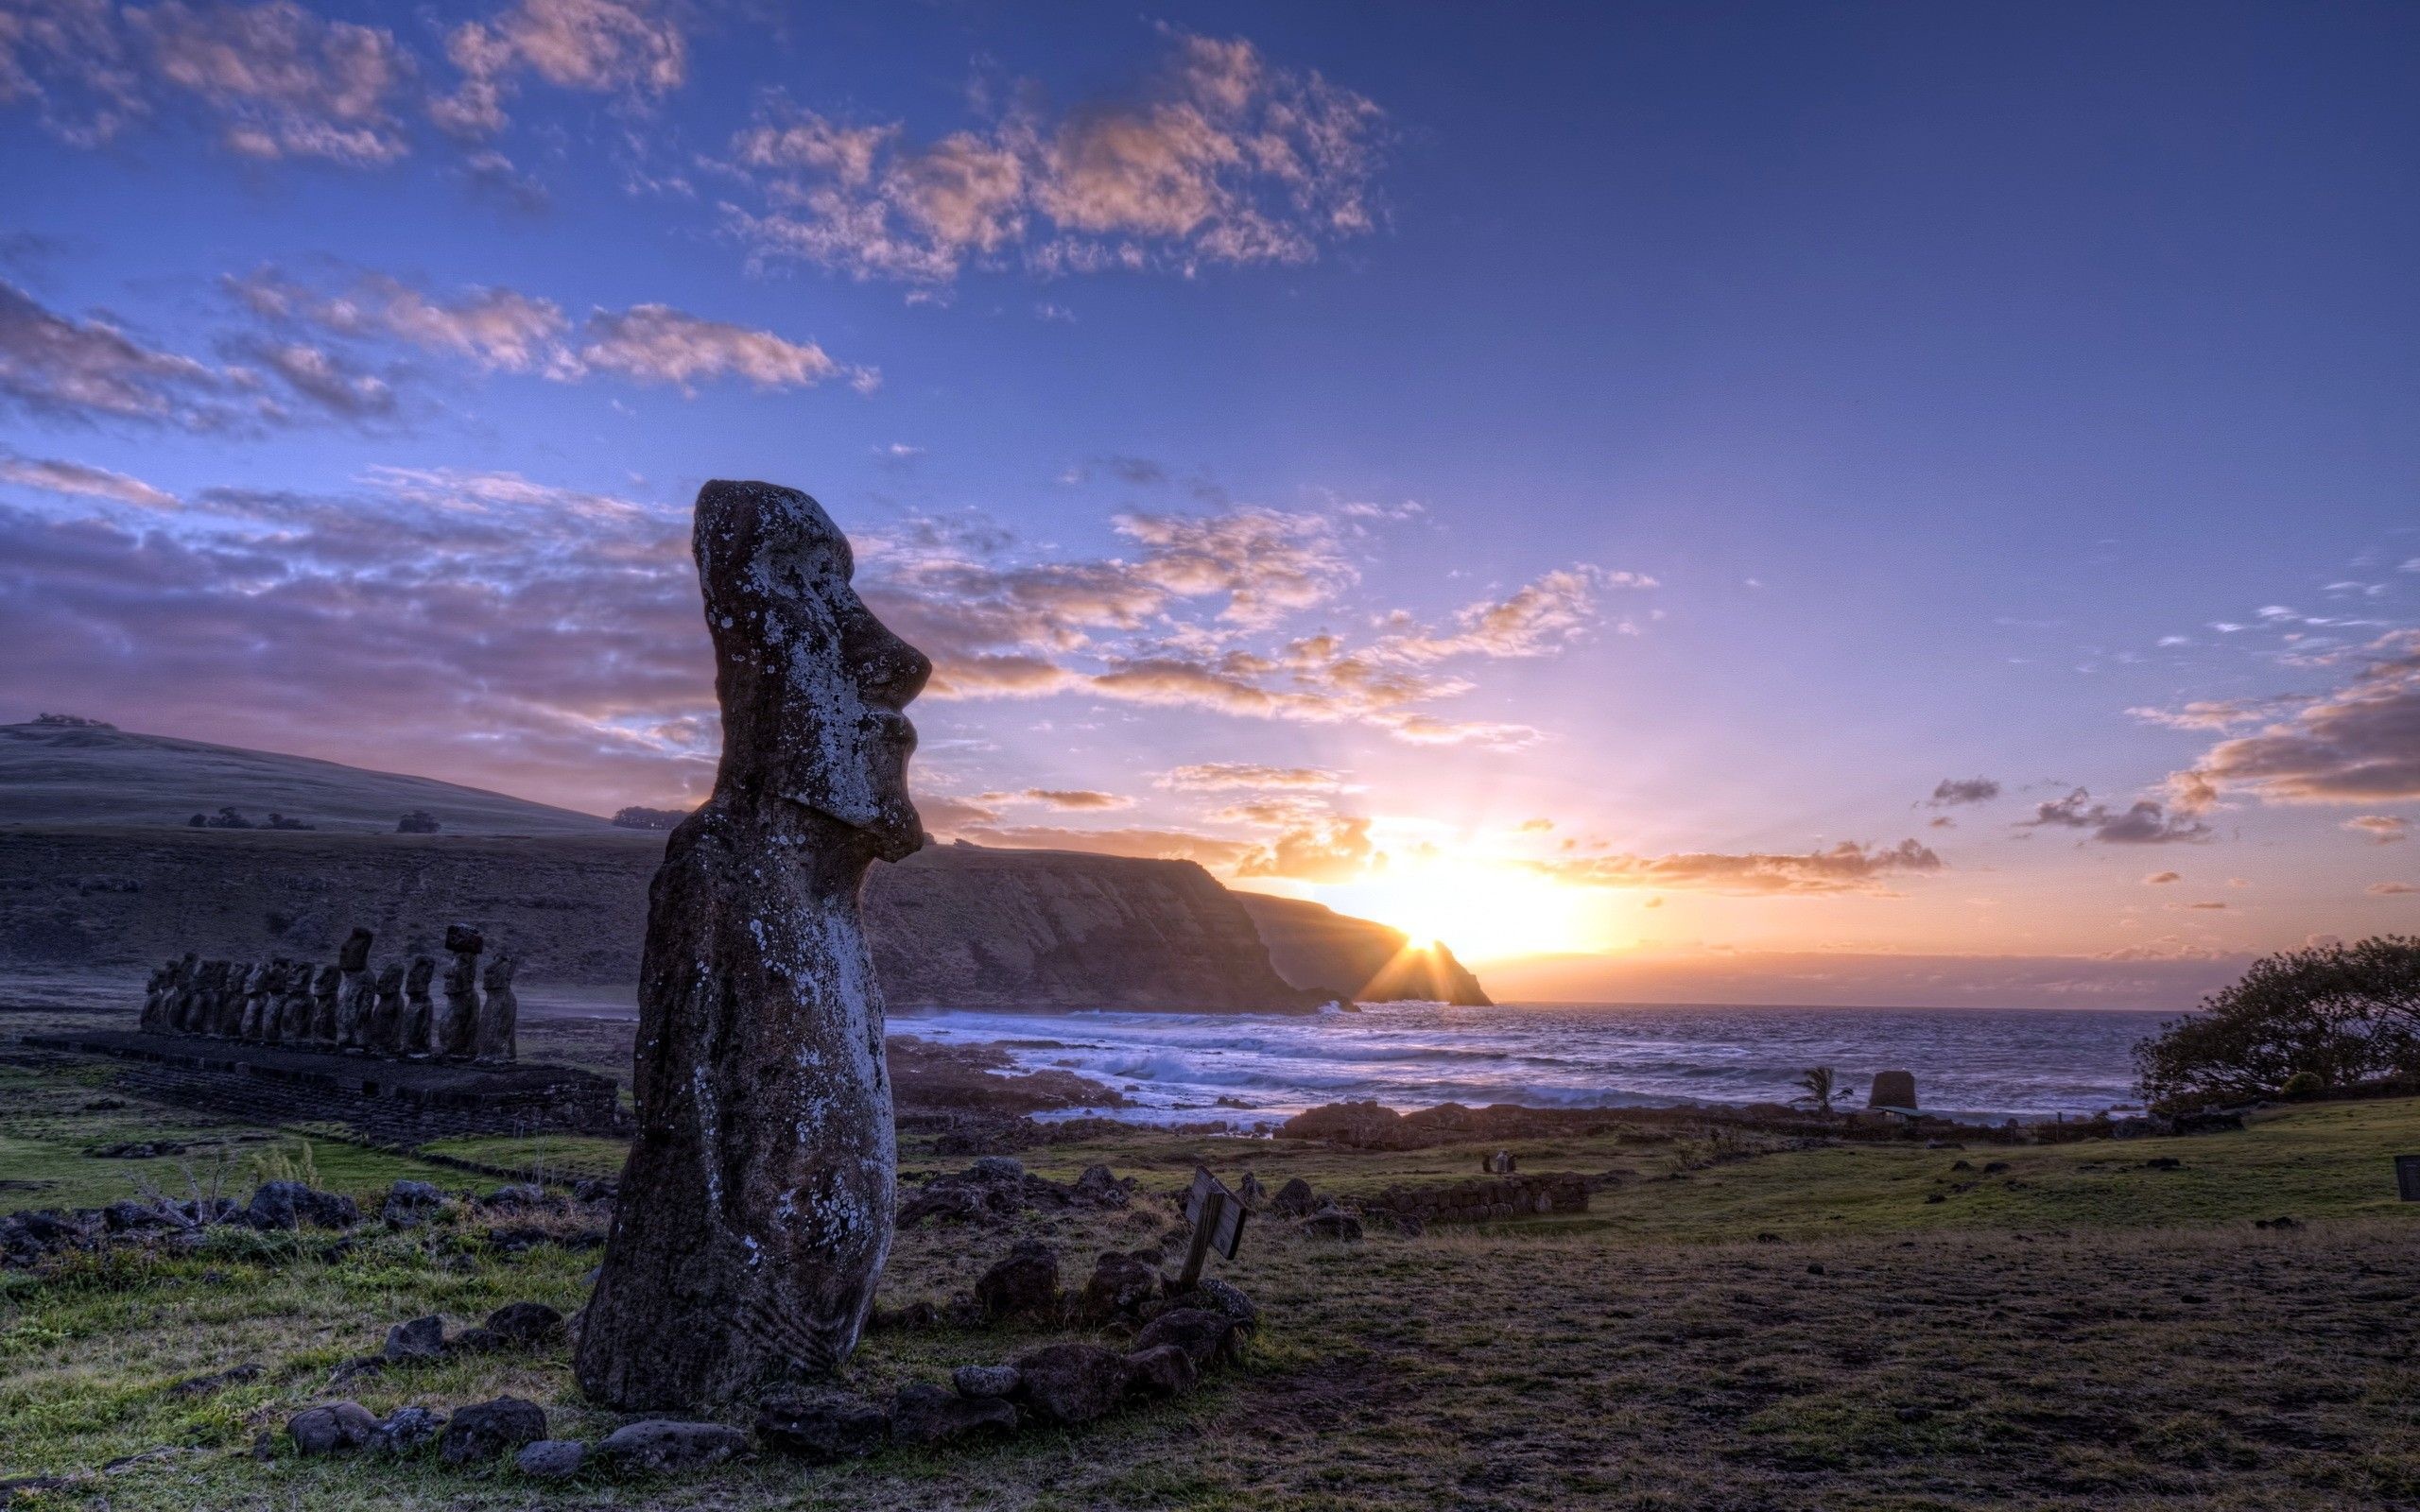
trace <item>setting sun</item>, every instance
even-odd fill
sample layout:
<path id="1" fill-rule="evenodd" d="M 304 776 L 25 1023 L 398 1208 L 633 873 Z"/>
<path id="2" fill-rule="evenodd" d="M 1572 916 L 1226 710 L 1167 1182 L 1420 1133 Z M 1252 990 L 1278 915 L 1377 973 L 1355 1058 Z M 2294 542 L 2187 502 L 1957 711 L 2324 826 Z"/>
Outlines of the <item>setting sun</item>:
<path id="1" fill-rule="evenodd" d="M 1601 927 L 1587 893 L 1513 866 L 1430 860 L 1397 868 L 1362 882 L 1334 889 L 1333 905 L 1404 929 L 1416 948 L 1442 942 L 1465 962 L 1602 948 Z"/>

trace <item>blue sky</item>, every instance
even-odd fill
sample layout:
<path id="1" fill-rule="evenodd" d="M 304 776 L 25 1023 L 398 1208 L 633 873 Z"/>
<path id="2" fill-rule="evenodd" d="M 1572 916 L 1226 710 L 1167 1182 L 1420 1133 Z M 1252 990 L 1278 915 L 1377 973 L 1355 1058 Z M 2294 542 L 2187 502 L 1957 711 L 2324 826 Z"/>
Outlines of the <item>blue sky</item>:
<path id="1" fill-rule="evenodd" d="M 422 772 L 600 810 L 700 794 L 714 737 L 679 530 L 699 481 L 756 475 L 809 489 L 864 545 L 868 595 L 941 662 L 918 778 L 934 829 L 980 840 L 1191 854 L 1226 876 L 1431 928 L 1474 953 L 2055 956 L 2091 976 L 2412 925 L 2420 876 L 2402 825 L 2420 797 L 2414 302 L 2420 20 L 2395 7 L 742 8 L 582 0 L 420 8 L 0 3 L 0 511 L 14 542 L 0 557 L 0 713 L 64 707 L 132 727 Z M 1992 796 L 1934 799 L 1939 783 L 1979 777 Z"/>

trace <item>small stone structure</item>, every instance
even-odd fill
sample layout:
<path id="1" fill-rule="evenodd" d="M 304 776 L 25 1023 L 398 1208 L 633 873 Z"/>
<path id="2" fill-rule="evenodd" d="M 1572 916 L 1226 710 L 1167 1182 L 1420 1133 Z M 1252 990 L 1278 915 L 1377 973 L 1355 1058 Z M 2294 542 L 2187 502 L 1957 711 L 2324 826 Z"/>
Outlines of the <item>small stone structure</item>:
<path id="1" fill-rule="evenodd" d="M 258 964 L 203 960 L 191 952 L 151 973 L 138 1022 L 147 1033 L 205 1036 L 257 1043 L 404 1057 L 427 1057 L 507 1063 L 517 1058 L 517 996 L 513 989 L 514 957 L 500 952 L 487 964 L 484 997 L 477 960 L 486 944 L 478 931 L 457 923 L 445 933 L 455 963 L 446 976 L 444 1011 L 438 1015 L 428 993 L 436 966 L 427 956 L 416 957 L 408 969 L 392 960 L 373 974 L 370 965 L 373 937 L 369 930 L 354 928 L 334 963 L 320 966 L 281 958 Z"/>
<path id="2" fill-rule="evenodd" d="M 1914 1109 L 1919 1107 L 1914 1077 L 1910 1071 L 1900 1069 L 1878 1071 L 1875 1075 L 1868 1100 L 1869 1108 L 1896 1108 Z"/>
<path id="3" fill-rule="evenodd" d="M 1489 1221 L 1541 1215 L 1584 1213 L 1590 1206 L 1589 1178 L 1575 1173 L 1551 1173 L 1469 1180 L 1441 1185 L 1402 1186 L 1384 1191 L 1357 1204 L 1364 1215 L 1395 1219 L 1415 1218 L 1426 1224 Z"/>
<path id="4" fill-rule="evenodd" d="M 852 1353 L 866 1322 L 890 1242 L 896 1200 L 896 1152 L 882 1002 L 862 924 L 859 894 L 871 862 L 910 855 L 925 838 L 905 781 L 915 732 L 902 711 L 925 685 L 931 663 L 880 623 L 855 593 L 850 543 L 806 493 L 764 484 L 712 481 L 700 491 L 693 535 L 725 733 L 716 786 L 706 804 L 675 828 L 653 883 L 642 969 L 634 1086 L 640 1131 L 620 1181 L 622 1197 L 579 1336 L 575 1369 L 588 1395 L 620 1411 L 698 1410 L 724 1405 L 772 1383 L 827 1375 Z"/>

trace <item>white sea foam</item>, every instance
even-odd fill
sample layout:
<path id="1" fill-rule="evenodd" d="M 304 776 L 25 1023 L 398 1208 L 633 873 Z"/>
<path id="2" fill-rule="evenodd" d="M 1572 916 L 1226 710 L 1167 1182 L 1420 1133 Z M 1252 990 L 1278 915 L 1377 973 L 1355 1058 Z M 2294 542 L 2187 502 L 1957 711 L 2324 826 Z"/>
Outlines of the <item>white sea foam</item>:
<path id="1" fill-rule="evenodd" d="M 1229 1120 L 1241 1127 L 1265 1127 L 1308 1106 L 1369 1098 L 1404 1109 L 1444 1102 L 1567 1108 L 1789 1102 L 1806 1068 L 1832 1066 L 1860 1101 L 1873 1072 L 1897 1066 L 1914 1071 L 1926 1108 L 1966 1118 L 2080 1116 L 2132 1105 L 2130 1046 L 2157 1026 L 2153 1015 L 2112 1011 L 1815 1008 L 1549 1005 L 1472 1008 L 1432 1004 L 1393 1004 L 1310 1016 L 1093 1012 L 1028 1015 L 992 1012 L 893 1013 L 892 1029 L 945 1043 L 1006 1045 L 1021 1069 L 1064 1068 L 1114 1087 L 1134 1105 L 1115 1116 L 1161 1122 Z"/>

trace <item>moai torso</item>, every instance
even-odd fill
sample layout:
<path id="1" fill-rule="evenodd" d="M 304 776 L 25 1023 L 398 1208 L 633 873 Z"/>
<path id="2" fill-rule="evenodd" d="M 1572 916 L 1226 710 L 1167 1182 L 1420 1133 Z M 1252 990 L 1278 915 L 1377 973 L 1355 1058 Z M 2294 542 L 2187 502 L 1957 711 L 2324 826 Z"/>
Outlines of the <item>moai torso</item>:
<path id="1" fill-rule="evenodd" d="M 243 1004 L 238 1034 L 244 1040 L 257 1041 L 265 1038 L 269 1021 L 274 1018 L 268 1007 L 272 1001 L 272 969 L 269 963 L 260 962 L 251 965 L 248 971 L 243 991 Z"/>
<path id="2" fill-rule="evenodd" d="M 403 963 L 391 961 L 378 972 L 372 990 L 372 1005 L 364 1037 L 366 1045 L 376 1054 L 391 1055 L 400 1053 L 406 1008 L 405 982 L 406 969 Z"/>
<path id="3" fill-rule="evenodd" d="M 343 975 L 337 967 L 332 964 L 318 969 L 312 982 L 311 992 L 312 1012 L 310 1038 L 315 1044 L 333 1046 L 336 1042 L 337 1031 L 337 1003 Z"/>
<path id="4" fill-rule="evenodd" d="M 434 1011 L 429 990 L 436 968 L 432 958 L 423 955 L 414 958 L 406 980 L 406 1005 L 398 1039 L 398 1050 L 406 1055 L 425 1055 L 433 1049 Z"/>
<path id="5" fill-rule="evenodd" d="M 477 956 L 475 953 L 459 952 L 455 954 L 444 981 L 444 1002 L 436 1048 L 441 1055 L 468 1056 L 473 1053 L 476 1039 L 478 1009 L 477 984 Z"/>
<path id="6" fill-rule="evenodd" d="M 512 983 L 518 962 L 510 953 L 500 953 L 489 961 L 482 975 L 483 1000 L 478 1013 L 475 1053 L 480 1059 L 510 1060 L 517 1058 L 517 1001 Z"/>
<path id="7" fill-rule="evenodd" d="M 292 1047 L 308 1043 L 312 1024 L 311 969 L 307 963 L 284 962 L 282 966 L 279 1011 L 279 1041 Z"/>

